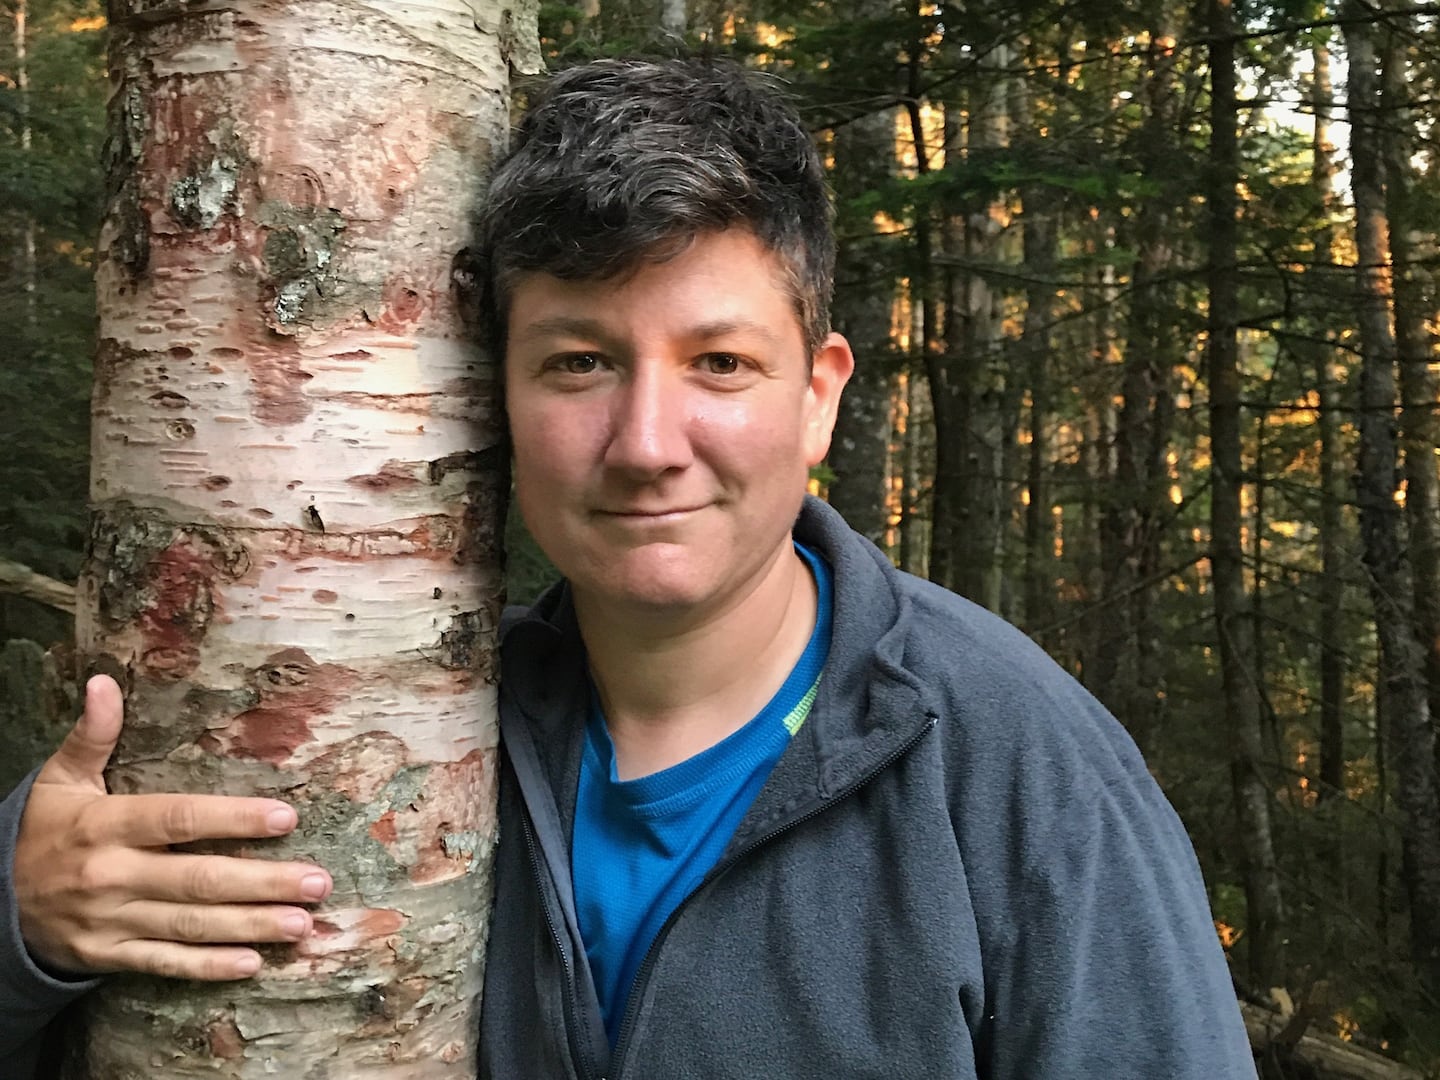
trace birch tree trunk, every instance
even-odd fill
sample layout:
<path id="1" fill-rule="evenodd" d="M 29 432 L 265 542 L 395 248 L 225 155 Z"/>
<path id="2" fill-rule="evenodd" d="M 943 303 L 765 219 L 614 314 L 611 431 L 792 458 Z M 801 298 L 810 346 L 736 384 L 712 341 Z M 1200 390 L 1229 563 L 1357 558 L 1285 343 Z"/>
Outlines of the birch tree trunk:
<path id="1" fill-rule="evenodd" d="M 473 1077 L 494 826 L 496 626 L 503 599 L 499 552 L 507 469 L 492 365 L 467 334 L 451 281 L 487 162 L 507 137 L 507 62 L 534 69 L 533 11 L 492 0 L 373 3 L 368 0 L 112 0 L 107 208 L 96 280 L 101 319 L 94 394 L 91 549 L 79 593 L 78 641 L 94 667 L 114 673 L 127 691 L 127 727 L 108 776 L 112 791 L 193 791 L 280 797 L 296 805 L 301 824 L 291 838 L 246 845 L 246 855 L 314 860 L 331 870 L 336 887 L 306 943 L 272 949 L 260 978 L 218 985 L 117 978 L 94 1001 L 70 1063 L 71 1076 L 108 1079 Z"/>

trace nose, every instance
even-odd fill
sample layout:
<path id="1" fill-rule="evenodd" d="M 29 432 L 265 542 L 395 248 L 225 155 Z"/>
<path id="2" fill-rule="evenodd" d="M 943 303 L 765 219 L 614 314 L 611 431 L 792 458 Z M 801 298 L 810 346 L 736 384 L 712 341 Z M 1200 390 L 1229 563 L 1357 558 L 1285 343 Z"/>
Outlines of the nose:
<path id="1" fill-rule="evenodd" d="M 635 364 L 613 398 L 610 439 L 605 454 L 605 465 L 641 480 L 653 479 L 668 471 L 686 468 L 693 458 L 689 437 L 683 375 L 668 370 L 665 364 L 642 362 Z"/>

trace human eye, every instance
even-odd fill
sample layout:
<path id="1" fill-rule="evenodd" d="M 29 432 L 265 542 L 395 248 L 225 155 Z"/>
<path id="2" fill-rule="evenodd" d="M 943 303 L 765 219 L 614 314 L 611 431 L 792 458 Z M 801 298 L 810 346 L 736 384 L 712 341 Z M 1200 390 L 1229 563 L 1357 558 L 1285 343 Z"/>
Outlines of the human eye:
<path id="1" fill-rule="evenodd" d="M 741 371 L 744 365 L 742 360 L 736 354 L 720 352 L 704 354 L 699 360 L 699 364 L 703 371 L 708 374 L 722 376 L 733 375 Z"/>
<path id="2" fill-rule="evenodd" d="M 573 352 L 559 354 L 550 358 L 546 365 L 547 369 L 562 375 L 573 376 L 585 376 L 600 371 L 604 365 L 602 357 L 595 352 Z"/>

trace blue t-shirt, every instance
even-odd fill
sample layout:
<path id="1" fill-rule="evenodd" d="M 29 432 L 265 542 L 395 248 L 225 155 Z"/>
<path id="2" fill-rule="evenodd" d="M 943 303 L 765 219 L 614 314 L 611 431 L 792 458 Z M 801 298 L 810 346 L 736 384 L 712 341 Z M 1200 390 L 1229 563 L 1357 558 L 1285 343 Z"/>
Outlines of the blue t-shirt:
<path id="1" fill-rule="evenodd" d="M 611 1046 L 616 1045 L 632 983 L 657 933 L 671 914 L 713 868 L 791 738 L 809 713 L 830 645 L 832 584 L 830 567 L 815 553 L 796 543 L 817 582 L 817 622 L 807 646 L 781 688 L 757 716 L 720 743 L 666 770 L 623 782 L 617 778 L 613 748 L 600 707 L 593 697 L 580 773 L 572 846 L 572 871 L 579 924 Z"/>

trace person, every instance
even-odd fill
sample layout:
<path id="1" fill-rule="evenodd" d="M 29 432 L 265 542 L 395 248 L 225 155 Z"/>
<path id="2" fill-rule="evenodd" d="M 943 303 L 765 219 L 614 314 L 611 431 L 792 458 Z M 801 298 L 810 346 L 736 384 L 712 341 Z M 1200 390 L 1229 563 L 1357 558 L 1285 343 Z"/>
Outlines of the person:
<path id="1" fill-rule="evenodd" d="M 824 459 L 853 355 L 826 320 L 835 248 L 822 165 L 797 113 L 775 86 L 722 62 L 598 61 L 555 75 L 536 96 L 495 174 L 479 228 L 482 311 L 502 361 L 519 511 L 563 580 L 502 627 L 500 834 L 481 1023 L 482 1078 L 1161 1078 L 1253 1077 L 1248 1043 L 1189 839 L 1118 722 L 1015 628 L 953 594 L 899 571 L 805 488 L 809 470 Z M 258 955 L 226 942 L 295 940 L 330 879 L 317 867 L 232 860 L 203 892 L 230 905 L 198 904 L 182 856 L 135 850 L 182 830 L 201 837 L 277 835 L 294 826 L 294 811 L 270 801 L 150 795 L 116 810 L 97 779 L 120 722 L 118 691 L 97 679 L 75 732 L 34 781 L 0 807 L 6 930 L 0 932 L 0 1044 L 13 1048 L 90 983 L 79 975 L 124 968 L 219 980 L 253 973 Z M 156 901 L 150 925 L 110 926 L 103 901 L 145 880 Z M 176 942 L 158 898 L 186 908 L 196 943 Z M 80 874 L 80 847 L 109 874 Z"/>

